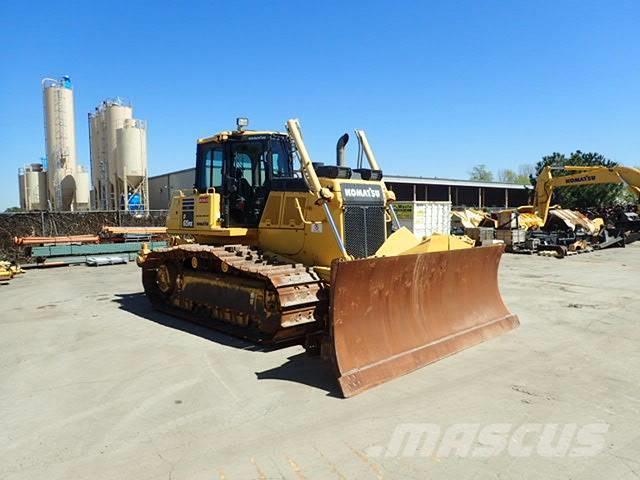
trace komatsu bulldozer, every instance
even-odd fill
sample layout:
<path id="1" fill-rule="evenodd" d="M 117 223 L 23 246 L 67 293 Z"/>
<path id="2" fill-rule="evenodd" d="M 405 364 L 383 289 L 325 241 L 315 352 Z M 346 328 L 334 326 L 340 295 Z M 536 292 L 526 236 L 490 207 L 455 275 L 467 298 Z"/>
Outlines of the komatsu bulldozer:
<path id="1" fill-rule="evenodd" d="M 344 148 L 348 134 L 338 140 L 338 164 L 313 163 L 304 143 L 298 120 L 288 120 L 285 133 L 246 130 L 246 121 L 239 119 L 238 128 L 198 140 L 195 185 L 192 192 L 181 192 L 172 198 L 167 224 L 172 246 L 139 256 L 145 293 L 156 308 L 255 342 L 272 345 L 298 343 L 332 361 L 343 396 L 348 397 L 517 327 L 519 319 L 505 307 L 498 288 L 498 268 L 503 246 L 472 248 L 467 241 L 447 235 L 418 239 L 406 228 L 401 228 L 393 209 L 394 195 L 383 183 L 383 175 L 363 130 L 355 130 L 359 145 L 359 169 L 344 165 Z M 368 168 L 362 166 L 366 156 Z"/>

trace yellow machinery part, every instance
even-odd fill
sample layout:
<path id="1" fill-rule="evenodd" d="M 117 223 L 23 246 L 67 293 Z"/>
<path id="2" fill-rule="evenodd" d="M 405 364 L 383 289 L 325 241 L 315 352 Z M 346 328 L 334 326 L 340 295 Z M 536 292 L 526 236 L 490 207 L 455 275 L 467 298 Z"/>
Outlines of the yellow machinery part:
<path id="1" fill-rule="evenodd" d="M 10 271 L 0 271 L 0 280 L 5 281 L 5 280 L 9 280 L 13 278 L 13 273 Z"/>
<path id="2" fill-rule="evenodd" d="M 409 230 L 404 226 L 389 236 L 385 242 L 376 253 L 377 257 L 444 251 L 470 248 L 474 247 L 475 241 L 466 236 L 461 236 L 434 234 L 421 241 Z"/>

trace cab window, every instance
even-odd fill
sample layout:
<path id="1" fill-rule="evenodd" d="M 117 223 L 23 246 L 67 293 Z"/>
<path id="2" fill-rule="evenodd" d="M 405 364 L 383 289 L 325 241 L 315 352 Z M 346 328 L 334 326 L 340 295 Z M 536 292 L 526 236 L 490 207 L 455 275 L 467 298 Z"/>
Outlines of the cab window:
<path id="1" fill-rule="evenodd" d="M 273 177 L 291 177 L 291 171 L 289 159 L 289 153 L 286 149 L 284 141 L 272 141 L 271 147 L 272 165 L 272 173 Z"/>
<path id="2" fill-rule="evenodd" d="M 266 154 L 263 142 L 244 142 L 232 145 L 233 173 L 236 180 L 243 181 L 246 185 L 254 188 L 263 186 L 266 180 L 265 171 Z"/>
<path id="3" fill-rule="evenodd" d="M 200 163 L 200 170 L 198 173 L 198 189 L 203 191 L 209 188 L 221 188 L 222 184 L 223 152 L 221 147 L 217 146 L 206 149 L 203 153 L 203 157 Z"/>

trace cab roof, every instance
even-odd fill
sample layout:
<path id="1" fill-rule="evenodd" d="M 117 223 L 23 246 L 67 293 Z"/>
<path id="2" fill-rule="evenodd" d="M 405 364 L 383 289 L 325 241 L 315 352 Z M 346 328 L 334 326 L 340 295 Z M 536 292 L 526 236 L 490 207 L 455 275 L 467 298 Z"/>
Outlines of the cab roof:
<path id="1" fill-rule="evenodd" d="M 241 131 L 238 130 L 234 131 L 223 131 L 208 137 L 200 138 L 197 141 L 198 144 L 214 142 L 219 143 L 230 138 L 233 139 L 249 138 L 253 136 L 278 135 L 279 136 L 288 136 L 287 133 L 274 131 L 267 131 L 245 130 Z"/>

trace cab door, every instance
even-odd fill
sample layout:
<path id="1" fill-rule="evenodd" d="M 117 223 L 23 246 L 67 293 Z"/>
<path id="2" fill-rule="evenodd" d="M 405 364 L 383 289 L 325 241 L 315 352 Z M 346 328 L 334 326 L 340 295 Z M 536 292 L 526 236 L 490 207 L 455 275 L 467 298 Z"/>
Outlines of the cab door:
<path id="1" fill-rule="evenodd" d="M 263 210 L 268 194 L 268 177 L 269 167 L 268 144 L 265 138 L 236 141 L 230 141 L 228 145 L 228 172 L 226 176 L 225 197 L 228 208 L 228 226 L 256 227 Z"/>

